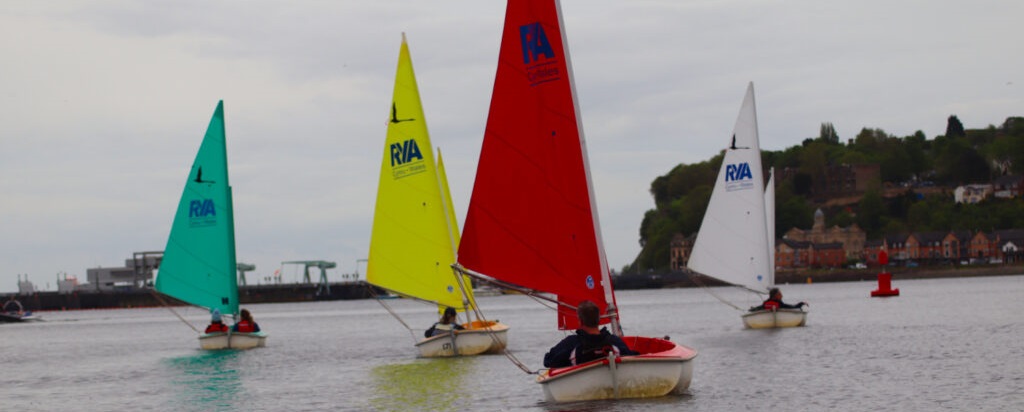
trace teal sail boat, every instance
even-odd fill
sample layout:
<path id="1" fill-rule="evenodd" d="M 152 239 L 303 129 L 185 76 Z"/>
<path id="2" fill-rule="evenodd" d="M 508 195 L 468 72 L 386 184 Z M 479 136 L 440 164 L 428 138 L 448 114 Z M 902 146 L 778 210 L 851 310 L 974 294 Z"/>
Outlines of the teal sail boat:
<path id="1" fill-rule="evenodd" d="M 180 200 L 154 286 L 157 291 L 189 304 L 217 311 L 222 314 L 238 317 L 239 309 L 232 193 L 228 178 L 227 156 L 223 110 L 223 101 L 219 101 L 193 164 Z M 201 349 L 246 349 L 264 345 L 267 336 L 264 332 L 242 333 L 230 332 L 203 333 L 199 338 Z"/>

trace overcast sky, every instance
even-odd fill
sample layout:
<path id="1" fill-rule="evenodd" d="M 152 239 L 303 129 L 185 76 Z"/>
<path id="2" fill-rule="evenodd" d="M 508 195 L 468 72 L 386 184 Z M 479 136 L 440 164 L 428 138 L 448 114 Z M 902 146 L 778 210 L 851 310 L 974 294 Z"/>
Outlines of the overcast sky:
<path id="1" fill-rule="evenodd" d="M 120 266 L 136 251 L 162 250 L 190 167 L 218 100 L 224 99 L 231 181 L 234 191 L 238 261 L 257 264 L 249 282 L 272 274 L 285 260 L 324 259 L 339 264 L 329 275 L 333 282 L 357 269 L 357 260 L 367 257 L 377 183 L 401 34 L 407 34 L 432 141 L 442 149 L 460 223 L 466 214 L 494 79 L 505 2 L 494 0 L 436 1 L 0 1 L 0 292 L 16 291 L 16 274 L 27 274 L 38 288 L 55 290 L 56 274 L 65 272 L 84 281 L 86 268 Z M 705 161 L 726 145 L 748 81 L 755 84 L 762 148 L 777 151 L 817 135 L 821 122 L 832 122 L 844 141 L 866 126 L 904 137 L 920 129 L 931 139 L 945 131 L 946 117 L 956 113 L 966 128 L 982 128 L 1024 114 L 1023 1 L 829 1 L 681 0 L 647 1 L 565 0 L 562 5 L 607 254 L 613 269 L 630 263 L 639 252 L 638 229 L 645 211 L 654 207 L 648 188 L 652 180 L 678 164 Z M 286 269 L 285 281 L 297 280 L 297 271 Z"/>

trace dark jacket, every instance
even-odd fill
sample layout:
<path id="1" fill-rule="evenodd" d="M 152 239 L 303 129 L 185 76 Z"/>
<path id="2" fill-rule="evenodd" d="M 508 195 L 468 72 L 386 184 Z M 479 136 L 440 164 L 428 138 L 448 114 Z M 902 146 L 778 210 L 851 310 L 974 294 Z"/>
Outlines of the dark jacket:
<path id="1" fill-rule="evenodd" d="M 425 337 L 428 338 L 434 336 L 448 333 L 452 330 L 464 330 L 465 328 L 458 324 L 442 324 L 438 321 L 425 331 Z"/>
<path id="2" fill-rule="evenodd" d="M 605 357 L 608 350 L 617 350 L 620 355 L 638 355 L 639 353 L 632 350 L 617 336 L 610 333 L 606 328 L 602 328 L 599 335 L 590 334 L 581 329 L 576 330 L 576 334 L 568 336 L 552 348 L 544 357 L 544 366 L 549 368 L 566 367 L 580 364 Z"/>

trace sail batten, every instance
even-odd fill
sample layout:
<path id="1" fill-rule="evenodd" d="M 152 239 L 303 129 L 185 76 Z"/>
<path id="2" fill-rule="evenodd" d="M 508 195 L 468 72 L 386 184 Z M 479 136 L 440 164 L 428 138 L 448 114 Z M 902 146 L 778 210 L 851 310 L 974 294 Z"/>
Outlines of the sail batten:
<path id="1" fill-rule="evenodd" d="M 471 288 L 466 289 L 468 296 L 464 296 L 450 265 L 455 262 L 455 252 L 458 246 L 458 228 L 440 155 L 435 158 L 428 131 L 408 46 L 403 34 L 382 160 L 367 269 L 367 282 L 399 294 L 437 303 L 441 311 L 445 306 L 465 311 L 466 305 L 474 305 Z"/>
<path id="2" fill-rule="evenodd" d="M 469 269 L 511 284 L 556 294 L 564 305 L 575 306 L 582 300 L 593 301 L 603 310 L 614 301 L 606 258 L 604 254 L 581 122 L 560 8 L 555 2 L 547 6 L 510 1 L 507 8 L 495 81 L 475 183 L 458 254 L 460 264 Z M 578 323 L 574 311 L 564 306 L 559 306 L 559 328 L 574 329 Z"/>
<path id="3" fill-rule="evenodd" d="M 220 311 L 225 314 L 237 314 L 239 305 L 237 280 L 232 195 L 228 177 L 227 156 L 223 109 L 223 102 L 219 102 L 194 161 L 182 194 L 159 268 L 155 286 L 157 291 L 190 304 Z"/>

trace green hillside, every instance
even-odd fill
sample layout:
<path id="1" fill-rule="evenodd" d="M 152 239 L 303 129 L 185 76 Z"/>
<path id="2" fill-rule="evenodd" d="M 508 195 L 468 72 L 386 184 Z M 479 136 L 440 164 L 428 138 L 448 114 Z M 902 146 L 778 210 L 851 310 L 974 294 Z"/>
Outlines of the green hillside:
<path id="1" fill-rule="evenodd" d="M 991 125 L 983 129 L 965 129 L 956 116 L 949 116 L 945 134 L 929 139 L 920 131 L 908 136 L 892 136 L 879 129 L 863 128 L 857 136 L 842 142 L 830 123 L 822 124 L 819 136 L 782 151 L 762 151 L 763 167 L 776 169 L 776 236 L 780 237 L 792 227 L 811 228 L 814 210 L 821 207 L 826 213 L 828 226 L 857 224 L 868 233 L 868 239 L 877 239 L 884 235 L 920 231 L 969 230 L 992 230 L 1024 227 L 1024 199 L 990 199 L 975 205 L 955 204 L 952 193 L 956 186 L 974 183 L 990 183 L 1002 176 L 1024 174 L 1024 117 L 1010 117 L 1000 126 Z M 639 241 L 642 249 L 632 265 L 622 268 L 624 272 L 652 269 L 665 270 L 670 265 L 669 246 L 674 233 L 692 234 L 699 229 L 722 158 L 720 154 L 708 160 L 694 164 L 681 164 L 653 181 L 649 190 L 657 207 L 646 212 L 639 231 Z M 877 165 L 879 178 L 863 190 L 849 191 L 846 202 L 837 201 L 835 194 L 823 195 L 819 189 L 824 182 L 816 181 L 835 165 Z"/>

